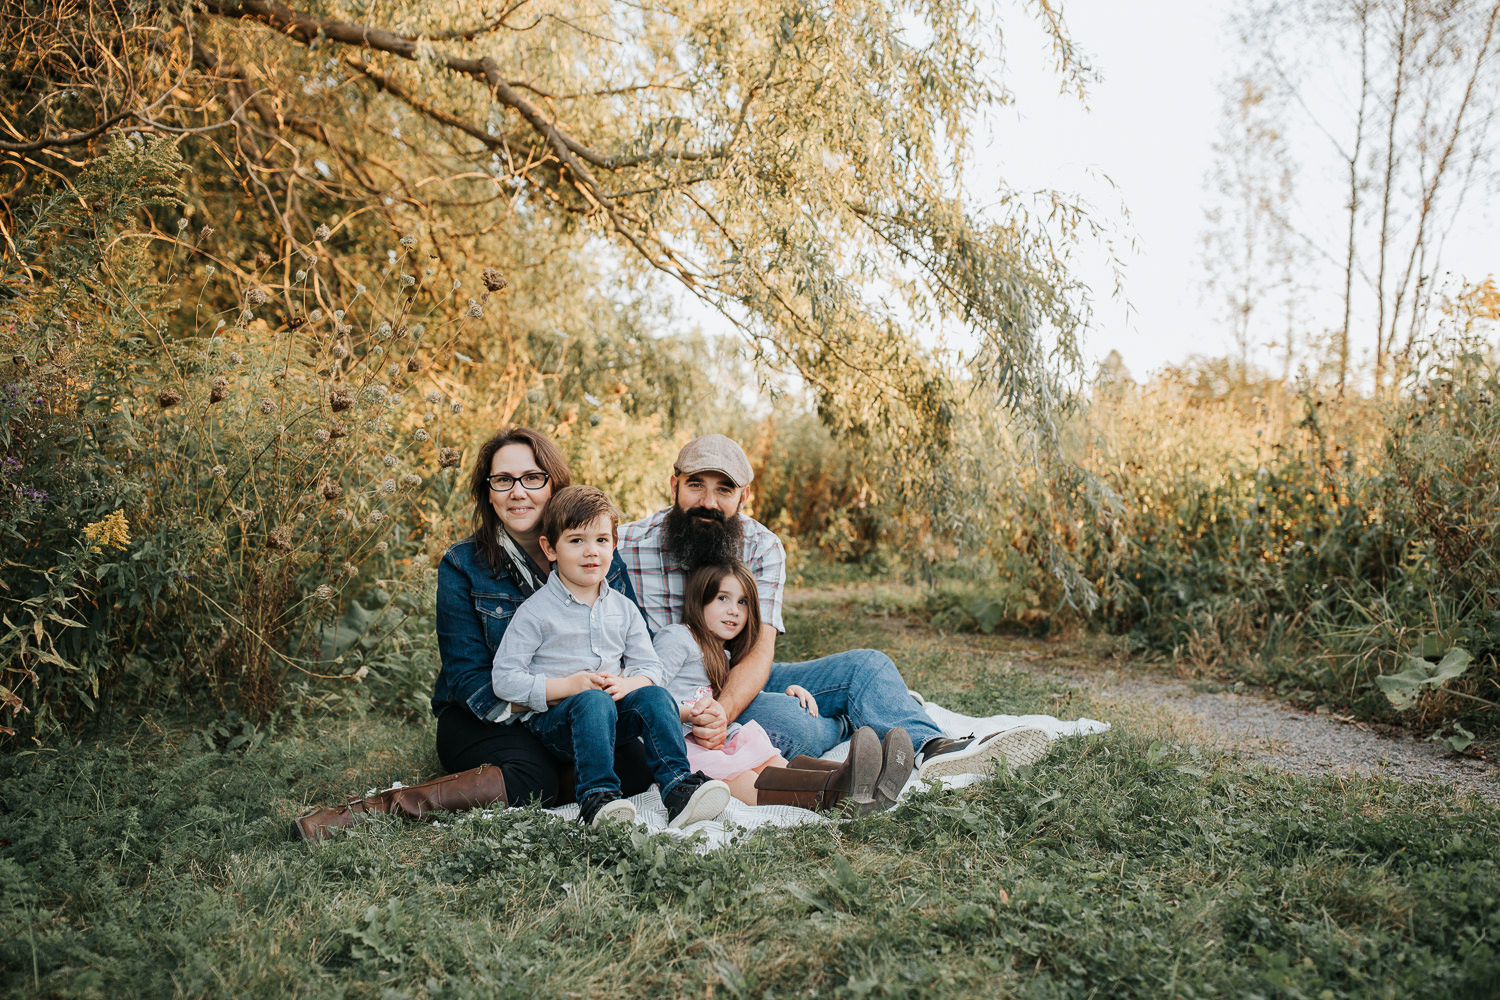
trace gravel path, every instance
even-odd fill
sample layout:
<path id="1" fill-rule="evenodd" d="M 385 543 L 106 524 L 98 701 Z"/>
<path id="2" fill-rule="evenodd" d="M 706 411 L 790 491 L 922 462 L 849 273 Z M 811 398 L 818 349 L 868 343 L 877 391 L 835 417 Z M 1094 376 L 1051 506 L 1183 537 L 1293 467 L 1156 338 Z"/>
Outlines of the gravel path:
<path id="1" fill-rule="evenodd" d="M 1454 785 L 1490 803 L 1500 805 L 1500 768 L 1481 760 L 1453 755 L 1442 744 L 1383 736 L 1361 723 L 1299 710 L 1255 694 L 1227 692 L 1199 693 L 1183 682 L 1138 676 L 1090 680 L 1089 684 L 1100 696 L 1150 702 L 1184 715 L 1221 737 L 1223 744 L 1239 752 L 1247 760 L 1306 776 L 1362 775 L 1383 777 L 1403 781 Z"/>

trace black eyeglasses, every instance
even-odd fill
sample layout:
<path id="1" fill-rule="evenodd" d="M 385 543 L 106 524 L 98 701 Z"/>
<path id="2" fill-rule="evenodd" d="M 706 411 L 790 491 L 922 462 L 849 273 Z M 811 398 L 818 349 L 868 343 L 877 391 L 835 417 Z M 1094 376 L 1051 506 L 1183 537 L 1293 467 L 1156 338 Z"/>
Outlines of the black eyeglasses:
<path id="1" fill-rule="evenodd" d="M 496 492 L 509 493 L 518 481 L 526 491 L 532 491 L 540 489 L 548 484 L 550 477 L 548 473 L 534 472 L 517 477 L 502 474 L 487 477 L 487 481 L 491 490 Z"/>

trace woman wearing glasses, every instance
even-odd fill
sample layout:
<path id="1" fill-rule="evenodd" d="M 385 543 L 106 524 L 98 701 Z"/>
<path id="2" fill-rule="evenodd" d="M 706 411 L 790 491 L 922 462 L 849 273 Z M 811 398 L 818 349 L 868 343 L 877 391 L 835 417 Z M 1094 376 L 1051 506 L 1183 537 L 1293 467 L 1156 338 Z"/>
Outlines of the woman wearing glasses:
<path id="1" fill-rule="evenodd" d="M 538 801 L 546 807 L 571 800 L 571 781 L 565 780 L 564 765 L 522 726 L 497 724 L 508 715 L 508 705 L 498 700 L 490 686 L 493 655 L 517 607 L 546 581 L 550 567 L 539 546 L 541 515 L 553 493 L 572 483 L 564 456 L 549 438 L 532 429 L 516 427 L 499 432 L 480 448 L 469 484 L 474 501 L 471 535 L 450 547 L 439 565 L 437 624 L 441 666 L 431 703 L 437 722 L 436 750 L 444 768 L 452 774 L 487 764 L 500 767 L 509 805 Z M 641 747 L 632 743 L 615 762 L 625 796 L 644 791 L 653 781 Z M 609 585 L 636 600 L 617 552 L 608 577 Z"/>

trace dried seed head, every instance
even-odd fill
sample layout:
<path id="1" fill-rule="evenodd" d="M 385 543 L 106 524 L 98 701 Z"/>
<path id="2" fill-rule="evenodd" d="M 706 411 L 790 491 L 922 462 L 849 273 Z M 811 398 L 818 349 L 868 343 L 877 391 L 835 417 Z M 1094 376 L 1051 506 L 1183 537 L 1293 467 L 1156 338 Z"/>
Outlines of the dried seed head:
<path id="1" fill-rule="evenodd" d="M 237 365 L 243 365 L 245 361 L 244 357 L 241 353 L 237 352 L 231 352 L 228 357 L 231 363 Z"/>
<path id="2" fill-rule="evenodd" d="M 440 449 L 439 456 L 439 466 L 444 468 L 449 467 L 455 467 L 459 465 L 461 461 L 461 453 L 460 449 L 451 447 L 445 447 Z"/>
<path id="3" fill-rule="evenodd" d="M 406 365 L 407 371 L 413 373 L 419 372 L 422 367 L 422 363 L 419 358 L 413 356 L 407 360 Z"/>
<path id="4" fill-rule="evenodd" d="M 372 511 L 367 518 L 367 522 L 373 525 L 377 525 L 381 523 L 386 519 L 386 515 L 380 511 Z"/>
<path id="5" fill-rule="evenodd" d="M 430 438 L 430 434 L 425 429 L 419 428 L 415 432 L 414 437 L 420 442 L 427 442 Z"/>
<path id="6" fill-rule="evenodd" d="M 309 320 L 312 322 L 319 322 L 324 318 L 324 314 L 321 309 L 315 308 L 309 313 Z"/>
<path id="7" fill-rule="evenodd" d="M 340 498 L 343 493 L 343 488 L 337 483 L 331 481 L 325 480 L 322 484 L 319 491 L 323 499 L 327 501 L 334 501 Z"/>
<path id="8" fill-rule="evenodd" d="M 256 252 L 255 259 L 255 265 L 257 269 L 266 269 L 271 265 L 272 259 L 266 251 L 262 250 Z"/>
<path id="9" fill-rule="evenodd" d="M 239 511 L 239 517 L 243 524 L 249 524 L 254 522 L 258 516 L 256 511 L 248 509 L 243 509 Z"/>
<path id="10" fill-rule="evenodd" d="M 245 291 L 244 299 L 248 306 L 257 306 L 262 305 L 267 301 L 268 296 L 265 290 L 259 287 L 253 287 Z"/>
<path id="11" fill-rule="evenodd" d="M 210 403 L 217 403 L 227 398 L 228 392 L 228 380 L 223 376 L 216 376 L 212 380 L 209 398 Z"/>
<path id="12" fill-rule="evenodd" d="M 215 230 L 213 227 L 205 225 L 200 229 L 200 239 L 206 239 L 214 234 Z"/>
<path id="13" fill-rule="evenodd" d="M 460 402 L 453 402 L 450 407 L 452 414 L 460 414 L 463 410 L 463 404 Z"/>
<path id="14" fill-rule="evenodd" d="M 417 240 L 415 236 L 409 234 L 407 235 L 403 235 L 400 239 L 400 244 L 404 247 L 409 249 L 416 246 Z"/>
<path id="15" fill-rule="evenodd" d="M 181 401 L 182 397 L 181 393 L 175 389 L 169 388 L 160 391 L 158 395 L 158 401 L 161 408 L 166 409 L 176 405 Z"/>
<path id="16" fill-rule="evenodd" d="M 388 551 L 389 547 L 388 543 L 384 541 L 379 541 L 375 547 L 376 551 L 380 553 L 384 553 Z"/>
<path id="17" fill-rule="evenodd" d="M 400 462 L 394 454 L 385 454 L 382 459 L 382 464 L 388 468 L 395 468 Z"/>
<path id="18" fill-rule="evenodd" d="M 484 314 L 483 308 L 476 301 L 467 308 L 467 317 L 476 319 L 483 318 Z"/>
<path id="19" fill-rule="evenodd" d="M 394 381 L 401 375 L 401 367 L 393 362 L 387 369 L 387 374 L 390 380 Z"/>
<path id="20" fill-rule="evenodd" d="M 338 388 L 331 391 L 329 399 L 331 409 L 335 412 L 341 412 L 349 409 L 355 404 L 355 394 L 349 390 L 344 388 Z"/>
<path id="21" fill-rule="evenodd" d="M 314 592 L 314 597 L 318 600 L 326 602 L 331 600 L 334 595 L 333 589 L 328 584 L 323 584 L 318 586 Z"/>
<path id="22" fill-rule="evenodd" d="M 177 221 L 176 228 L 180 231 L 185 230 L 189 224 L 187 218 L 182 218 Z"/>
<path id="23" fill-rule="evenodd" d="M 341 344 L 336 344 L 332 347 L 331 352 L 336 359 L 343 359 L 348 357 L 349 353 L 348 349 Z"/>
<path id="24" fill-rule="evenodd" d="M 352 577 L 358 575 L 358 567 L 351 563 L 345 563 L 342 568 L 341 572 L 346 576 Z"/>
<path id="25" fill-rule="evenodd" d="M 436 405 L 440 403 L 442 399 L 442 395 L 439 391 L 434 389 L 429 391 L 424 398 L 429 404 Z"/>
<path id="26" fill-rule="evenodd" d="M 398 486 L 395 479 L 385 479 L 379 487 L 379 492 L 384 495 L 393 495 L 398 491 Z"/>
<path id="27" fill-rule="evenodd" d="M 339 439 L 347 436 L 347 429 L 343 423 L 336 421 L 330 424 L 329 429 L 330 438 Z"/>
<path id="28" fill-rule="evenodd" d="M 218 464 L 212 467 L 211 472 L 214 478 L 221 479 L 226 478 L 228 469 L 223 464 Z"/>
<path id="29" fill-rule="evenodd" d="M 278 408 L 277 402 L 268 398 L 261 400 L 258 406 L 259 411 L 265 415 L 269 415 L 274 414 Z"/>
<path id="30" fill-rule="evenodd" d="M 414 473 L 408 472 L 401 477 L 401 485 L 407 488 L 415 488 L 421 485 L 422 481 L 420 475 Z"/>
<path id="31" fill-rule="evenodd" d="M 482 281 L 486 289 L 493 292 L 497 292 L 506 288 L 508 284 L 507 280 L 497 268 L 485 268 L 482 273 Z"/>
<path id="32" fill-rule="evenodd" d="M 289 526 L 283 525 L 274 529 L 268 534 L 266 544 L 268 548 L 274 551 L 290 551 L 292 541 L 291 530 Z"/>
<path id="33" fill-rule="evenodd" d="M 331 237 L 331 229 L 325 224 L 320 224 L 316 229 L 314 233 L 314 239 L 319 242 L 327 242 Z"/>
<path id="34" fill-rule="evenodd" d="M 313 437 L 318 444 L 327 444 L 330 440 L 331 436 L 328 430 L 323 428 L 319 428 L 314 431 Z"/>

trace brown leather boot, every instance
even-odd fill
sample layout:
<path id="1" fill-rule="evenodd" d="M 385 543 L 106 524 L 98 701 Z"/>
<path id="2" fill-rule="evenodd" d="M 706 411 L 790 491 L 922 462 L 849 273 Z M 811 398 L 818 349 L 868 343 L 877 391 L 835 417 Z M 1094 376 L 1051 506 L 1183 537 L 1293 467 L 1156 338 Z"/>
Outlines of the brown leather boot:
<path id="1" fill-rule="evenodd" d="M 841 805 L 862 816 L 876 808 L 873 792 L 882 768 L 882 749 L 872 729 L 863 727 L 852 736 L 848 758 L 842 763 L 822 761 L 815 758 L 799 757 L 792 763 L 811 761 L 816 763 L 784 768 L 765 768 L 755 783 L 758 804 L 794 806 L 816 811 L 827 811 Z"/>
<path id="2" fill-rule="evenodd" d="M 418 820 L 434 810 L 455 812 L 498 803 L 505 806 L 507 799 L 504 779 L 499 766 L 487 764 L 472 769 L 448 775 L 416 785 L 391 789 L 367 798 L 352 800 L 338 807 L 315 809 L 296 819 L 292 825 L 292 838 L 314 842 L 324 839 L 330 830 L 350 827 L 364 821 L 371 813 L 392 814 Z"/>

